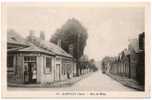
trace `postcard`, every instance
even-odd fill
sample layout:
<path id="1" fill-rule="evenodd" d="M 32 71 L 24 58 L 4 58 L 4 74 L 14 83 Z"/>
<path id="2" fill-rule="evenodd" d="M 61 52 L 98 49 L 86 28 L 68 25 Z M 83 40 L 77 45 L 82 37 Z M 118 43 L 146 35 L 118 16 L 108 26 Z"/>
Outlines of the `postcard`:
<path id="1" fill-rule="evenodd" d="M 64 3 L 42 2 L 3 2 L 1 16 L 2 21 L 1 42 L 2 46 L 1 49 L 2 53 L 1 58 L 2 66 L 1 71 L 2 75 L 2 97 L 7 98 L 84 98 L 145 98 L 150 97 L 150 46 L 150 2 L 133 2 L 135 3 L 127 2 L 115 3 L 111 2 L 89 3 Z"/>

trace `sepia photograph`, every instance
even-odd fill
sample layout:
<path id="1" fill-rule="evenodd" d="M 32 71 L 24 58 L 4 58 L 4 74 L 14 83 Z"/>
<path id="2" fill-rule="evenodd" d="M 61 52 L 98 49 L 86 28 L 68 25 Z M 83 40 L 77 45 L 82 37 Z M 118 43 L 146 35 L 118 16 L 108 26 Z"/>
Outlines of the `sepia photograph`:
<path id="1" fill-rule="evenodd" d="M 3 97 L 57 97 L 149 97 L 150 87 L 150 70 L 149 52 L 150 44 L 149 22 L 148 22 L 150 14 L 149 9 L 149 2 L 131 3 L 90 3 L 86 4 L 82 3 L 62 3 L 40 2 L 4 2 L 2 5 L 2 42 L 2 55 L 1 59 L 2 65 L 2 91 Z"/>

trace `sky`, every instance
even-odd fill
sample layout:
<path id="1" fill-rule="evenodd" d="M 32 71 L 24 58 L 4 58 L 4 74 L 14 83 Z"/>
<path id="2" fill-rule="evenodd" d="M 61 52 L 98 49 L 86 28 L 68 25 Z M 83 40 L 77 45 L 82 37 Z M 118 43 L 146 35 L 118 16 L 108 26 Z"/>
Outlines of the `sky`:
<path id="1" fill-rule="evenodd" d="M 4 13 L 6 14 L 7 24 L 7 28 L 9 29 L 13 29 L 19 34 L 23 37 L 26 37 L 29 33 L 30 30 L 34 30 L 36 36 L 39 36 L 40 31 L 44 31 L 46 39 L 47 40 L 51 39 L 52 34 L 54 34 L 57 29 L 62 27 L 62 26 L 68 19 L 73 18 L 77 19 L 87 30 L 88 34 L 87 44 L 85 48 L 84 53 L 90 57 L 88 58 L 93 58 L 96 60 L 100 60 L 105 56 L 115 56 L 124 49 L 128 47 L 128 42 L 130 39 L 137 38 L 138 34 L 142 32 L 144 32 L 144 8 L 140 7 L 133 7 L 123 6 L 119 7 L 111 6 L 68 6 L 62 5 L 54 6 L 51 4 L 31 4 L 27 3 L 21 4 L 10 3 L 5 5 Z"/>

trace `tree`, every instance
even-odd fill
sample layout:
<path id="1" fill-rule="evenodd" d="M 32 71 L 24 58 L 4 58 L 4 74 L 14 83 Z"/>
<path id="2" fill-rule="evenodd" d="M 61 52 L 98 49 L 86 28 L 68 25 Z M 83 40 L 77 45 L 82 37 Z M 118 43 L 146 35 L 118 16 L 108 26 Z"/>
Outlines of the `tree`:
<path id="1" fill-rule="evenodd" d="M 79 58 L 83 55 L 84 49 L 86 45 L 86 41 L 88 37 L 88 35 L 87 30 L 83 27 L 79 21 L 73 18 L 71 19 L 70 19 L 59 29 L 57 29 L 55 33 L 50 40 L 50 42 L 52 42 L 56 44 L 57 44 L 58 41 L 61 40 L 61 46 L 66 52 L 70 53 L 70 51 L 69 50 L 69 46 L 73 47 L 73 49 L 70 49 L 71 50 L 73 50 L 72 55 L 77 61 L 77 64 L 79 63 L 78 62 Z M 77 75 L 78 74 L 78 70 L 77 71 Z M 78 64 L 77 67 L 77 68 L 78 69 Z M 71 46 L 72 45 L 74 46 Z"/>
<path id="2" fill-rule="evenodd" d="M 89 69 L 93 71 L 97 71 L 98 69 L 95 64 L 95 60 L 94 59 L 90 59 L 89 64 Z"/>
<path id="3" fill-rule="evenodd" d="M 82 71 L 88 68 L 88 65 L 89 59 L 87 55 L 84 55 L 79 58 L 80 64 L 80 74 L 82 74 Z"/>

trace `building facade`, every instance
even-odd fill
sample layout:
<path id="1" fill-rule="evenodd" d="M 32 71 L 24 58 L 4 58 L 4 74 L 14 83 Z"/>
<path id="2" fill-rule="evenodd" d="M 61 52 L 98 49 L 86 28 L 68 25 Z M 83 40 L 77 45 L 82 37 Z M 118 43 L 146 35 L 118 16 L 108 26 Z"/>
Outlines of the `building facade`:
<path id="1" fill-rule="evenodd" d="M 50 43 L 44 40 L 41 40 L 37 38 L 35 38 L 34 42 L 31 41 L 27 43 L 25 40 L 15 33 L 11 33 L 8 33 L 8 40 L 7 44 L 8 48 L 7 53 L 7 76 L 8 82 L 21 83 L 48 83 L 67 79 L 72 78 L 75 72 L 75 64 L 73 60 L 73 58 L 70 54 L 66 53 L 63 49 L 56 45 L 52 43 Z M 20 41 L 18 40 L 22 40 L 22 42 Z"/>
<path id="2" fill-rule="evenodd" d="M 138 38 L 131 40 L 128 46 L 128 49 L 124 49 L 117 57 L 109 58 L 111 57 L 104 59 L 103 58 L 102 65 L 106 71 L 104 72 L 113 74 L 118 75 L 120 75 L 118 76 L 129 78 L 137 81 L 140 85 L 144 85 L 145 81 L 145 57 L 144 42 L 145 38 L 144 36 L 144 32 L 140 34 L 139 34 Z"/>

